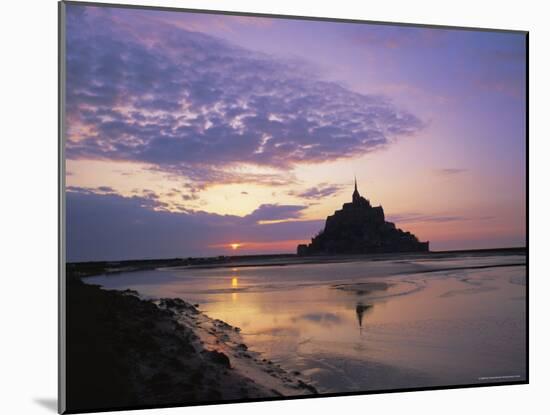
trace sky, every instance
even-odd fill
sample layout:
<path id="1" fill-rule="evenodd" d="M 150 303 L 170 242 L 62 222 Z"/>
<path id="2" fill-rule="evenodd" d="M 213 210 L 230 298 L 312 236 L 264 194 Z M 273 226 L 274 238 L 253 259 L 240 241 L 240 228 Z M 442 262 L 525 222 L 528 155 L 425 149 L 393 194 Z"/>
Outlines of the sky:
<path id="1" fill-rule="evenodd" d="M 66 26 L 66 199 L 67 257 L 69 261 L 107 260 L 295 252 L 296 244 L 306 242 L 323 228 L 325 218 L 350 200 L 356 175 L 360 193 L 375 205 L 383 205 L 387 220 L 429 242 L 432 250 L 472 249 L 526 245 L 526 178 L 525 37 L 522 33 L 455 30 L 404 26 L 297 20 L 90 6 L 68 4 Z"/>

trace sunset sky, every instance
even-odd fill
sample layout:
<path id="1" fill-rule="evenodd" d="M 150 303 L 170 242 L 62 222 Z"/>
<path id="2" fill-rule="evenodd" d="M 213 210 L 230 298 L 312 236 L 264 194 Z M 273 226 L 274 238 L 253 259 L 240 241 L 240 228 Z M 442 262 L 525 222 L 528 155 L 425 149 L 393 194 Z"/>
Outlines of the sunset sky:
<path id="1" fill-rule="evenodd" d="M 202 256 L 229 254 L 295 252 L 297 244 L 307 241 L 324 226 L 324 218 L 350 199 L 356 174 L 360 192 L 375 205 L 382 204 L 388 220 L 428 241 L 432 250 L 525 246 L 526 180 L 525 36 L 521 34 L 295 20 L 67 5 L 66 52 L 66 115 L 67 255 L 69 261 Z"/>

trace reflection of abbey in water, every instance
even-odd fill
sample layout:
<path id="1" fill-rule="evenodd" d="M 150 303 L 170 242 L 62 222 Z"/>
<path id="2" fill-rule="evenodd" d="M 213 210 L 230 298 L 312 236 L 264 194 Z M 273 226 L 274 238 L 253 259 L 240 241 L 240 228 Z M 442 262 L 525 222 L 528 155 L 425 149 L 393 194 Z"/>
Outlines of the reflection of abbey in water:
<path id="1" fill-rule="evenodd" d="M 416 236 L 395 227 L 394 223 L 385 221 L 385 216 L 382 206 L 373 207 L 368 200 L 361 196 L 357 189 L 357 183 L 355 180 L 355 189 L 352 196 L 352 202 L 344 204 L 341 210 L 335 211 L 333 215 L 327 217 L 325 227 L 319 234 L 312 239 L 310 245 L 302 244 L 297 246 L 297 255 L 328 254 L 369 253 L 412 252 L 429 250 L 429 242 L 420 242 Z"/>
<path id="2" fill-rule="evenodd" d="M 372 309 L 372 305 L 365 305 L 360 302 L 356 305 L 356 313 L 359 326 L 361 330 L 363 326 L 363 318 L 366 311 L 370 311 Z"/>

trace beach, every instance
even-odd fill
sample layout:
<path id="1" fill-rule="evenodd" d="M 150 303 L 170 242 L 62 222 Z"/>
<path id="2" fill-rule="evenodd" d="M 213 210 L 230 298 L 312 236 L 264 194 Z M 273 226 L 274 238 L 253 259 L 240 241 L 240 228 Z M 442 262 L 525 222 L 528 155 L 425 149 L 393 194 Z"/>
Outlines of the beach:
<path id="1" fill-rule="evenodd" d="M 524 250 L 484 252 L 361 256 L 297 259 L 242 258 L 215 264 L 149 267 L 118 270 L 119 264 L 97 275 L 85 277 L 79 290 L 94 290 L 95 295 L 109 295 L 155 310 L 165 330 L 155 334 L 160 344 L 170 343 L 174 331 L 187 334 L 180 340 L 189 350 L 189 358 L 182 363 L 186 369 L 178 371 L 169 364 L 155 373 L 140 372 L 137 390 L 156 376 L 169 372 L 170 379 L 161 389 L 161 395 L 151 392 L 139 395 L 150 397 L 142 405 L 195 403 L 205 401 L 254 399 L 285 396 L 416 388 L 455 385 L 520 382 L 526 379 L 525 344 L 526 282 Z M 203 365 L 202 374 L 216 378 L 217 382 L 196 383 L 189 378 L 196 365 Z M 181 353 L 168 346 L 162 348 L 162 359 L 181 358 Z M 81 325 L 80 312 L 68 313 Z M 181 382 L 194 386 L 182 394 Z M 140 356 L 139 365 L 147 365 Z M 134 311 L 125 318 L 134 318 Z M 144 323 L 151 318 L 144 314 Z"/>
<path id="2" fill-rule="evenodd" d="M 238 328 L 208 317 L 193 305 L 179 299 L 142 300 L 134 290 L 117 291 L 105 290 L 73 278 L 68 281 L 67 349 L 69 364 L 67 370 L 68 403 L 72 410 L 79 411 L 136 407 L 168 406 L 311 394 L 316 393 L 316 389 L 303 381 L 299 373 L 289 373 L 273 362 L 263 358 L 244 344 Z"/>

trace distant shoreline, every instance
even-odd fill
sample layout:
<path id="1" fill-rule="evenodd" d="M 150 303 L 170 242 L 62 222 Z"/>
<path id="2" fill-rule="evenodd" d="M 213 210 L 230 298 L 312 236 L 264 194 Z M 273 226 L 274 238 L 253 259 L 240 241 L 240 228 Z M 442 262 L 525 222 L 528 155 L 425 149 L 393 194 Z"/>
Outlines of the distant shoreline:
<path id="1" fill-rule="evenodd" d="M 360 260 L 377 261 L 394 258 L 442 258 L 463 255 L 484 255 L 492 253 L 504 255 L 527 254 L 527 247 L 514 247 L 512 248 L 496 248 L 446 251 L 412 252 L 361 254 L 320 255 L 300 256 L 293 254 L 270 254 L 231 256 L 154 259 L 107 261 L 70 262 L 66 264 L 68 278 L 83 278 L 91 276 L 158 269 L 163 268 L 183 267 L 189 269 L 240 267 L 284 266 L 291 265 L 348 262 Z"/>

